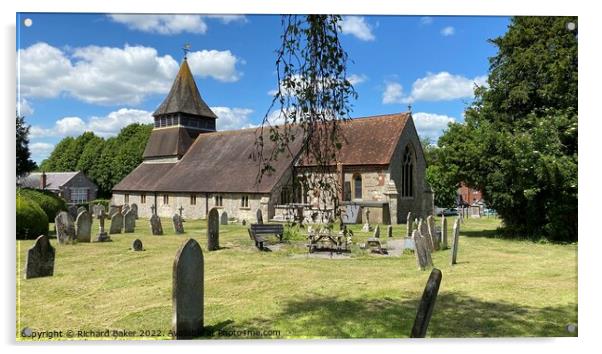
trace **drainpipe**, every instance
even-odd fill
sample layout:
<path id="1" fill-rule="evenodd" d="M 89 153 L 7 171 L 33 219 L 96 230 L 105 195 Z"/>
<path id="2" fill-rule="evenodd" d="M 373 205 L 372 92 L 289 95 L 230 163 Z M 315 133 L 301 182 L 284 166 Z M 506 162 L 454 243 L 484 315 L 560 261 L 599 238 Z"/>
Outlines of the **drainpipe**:
<path id="1" fill-rule="evenodd" d="M 205 215 L 207 219 L 208 216 L 208 195 L 209 195 L 206 191 L 205 194 L 205 198 L 206 204 Z"/>

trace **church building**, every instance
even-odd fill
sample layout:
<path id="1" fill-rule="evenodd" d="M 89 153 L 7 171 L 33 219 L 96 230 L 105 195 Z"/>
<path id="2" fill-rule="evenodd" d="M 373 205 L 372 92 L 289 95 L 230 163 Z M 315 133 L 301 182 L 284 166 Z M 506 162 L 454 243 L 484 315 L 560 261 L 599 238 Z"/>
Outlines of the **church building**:
<path id="1" fill-rule="evenodd" d="M 261 209 L 265 220 L 282 220 L 289 205 L 303 205 L 310 211 L 318 202 L 311 192 L 297 190 L 295 179 L 312 171 L 312 167 L 300 159 L 301 144 L 292 142 L 289 153 L 280 155 L 271 165 L 276 170 L 258 180 L 259 162 L 251 157 L 255 151 L 255 141 L 259 132 L 256 128 L 225 131 L 216 131 L 216 115 L 202 99 L 185 58 L 168 95 L 154 113 L 154 126 L 143 155 L 143 162 L 113 188 L 112 204 L 117 205 L 137 203 L 139 217 L 150 217 L 153 211 L 161 217 L 171 217 L 181 209 L 183 217 L 191 219 L 205 218 L 211 208 L 215 207 L 230 218 L 255 222 L 257 209 Z M 370 210 L 370 223 L 405 223 L 409 210 L 417 217 L 425 217 L 433 212 L 433 195 L 425 179 L 426 160 L 410 112 L 351 119 L 340 123 L 343 144 L 338 153 L 337 164 L 332 169 L 343 187 L 338 199 L 344 207 L 352 205 L 362 211 Z M 266 130 L 265 149 L 270 149 Z"/>

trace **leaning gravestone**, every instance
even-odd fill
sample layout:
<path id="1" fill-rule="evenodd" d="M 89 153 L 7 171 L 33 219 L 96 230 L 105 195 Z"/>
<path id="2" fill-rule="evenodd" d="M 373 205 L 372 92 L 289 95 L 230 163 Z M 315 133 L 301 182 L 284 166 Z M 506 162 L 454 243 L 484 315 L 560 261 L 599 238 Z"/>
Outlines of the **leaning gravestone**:
<path id="1" fill-rule="evenodd" d="M 263 217 L 261 209 L 257 209 L 256 215 L 257 223 L 258 224 L 263 224 Z"/>
<path id="2" fill-rule="evenodd" d="M 427 227 L 429 236 L 432 241 L 433 246 L 433 250 L 439 250 L 440 248 L 439 240 L 436 232 L 434 219 L 432 215 L 427 216 Z"/>
<path id="3" fill-rule="evenodd" d="M 48 237 L 44 235 L 40 235 L 36 240 L 33 246 L 28 250 L 25 269 L 25 279 L 40 277 L 51 276 L 53 275 L 55 255 L 55 250 L 51 245 Z"/>
<path id="4" fill-rule="evenodd" d="M 131 209 L 129 205 L 128 204 L 124 204 L 122 207 L 121 212 L 122 215 L 126 215 L 124 214 Z"/>
<path id="5" fill-rule="evenodd" d="M 132 250 L 135 251 L 143 251 L 143 245 L 141 240 L 139 239 L 135 239 L 132 244 Z"/>
<path id="6" fill-rule="evenodd" d="M 457 255 L 459 243 L 459 227 L 460 229 L 459 223 L 460 223 L 459 219 L 456 219 L 455 223 L 454 221 L 452 240 L 452 246 L 451 259 L 450 264 L 453 265 L 457 263 Z"/>
<path id="7" fill-rule="evenodd" d="M 172 307 L 173 307 L 172 326 L 172 330 L 173 334 L 176 339 L 189 339 L 202 335 L 204 327 L 204 266 L 202 250 L 198 242 L 193 239 L 188 239 L 180 248 L 176 255 L 173 266 Z"/>
<path id="8" fill-rule="evenodd" d="M 91 242 L 91 217 L 89 213 L 85 209 L 79 213 L 76 220 L 75 225 L 76 239 L 77 237 L 78 242 Z"/>
<path id="9" fill-rule="evenodd" d="M 407 219 L 407 232 L 406 237 L 412 237 L 413 225 L 412 213 L 410 212 L 408 212 Z"/>
<path id="10" fill-rule="evenodd" d="M 417 265 L 420 270 L 425 270 L 427 267 L 432 266 L 432 261 L 430 252 L 428 248 L 426 238 L 422 237 L 419 231 L 415 230 L 412 235 L 412 239 L 414 242 L 415 250 L 415 254 Z"/>
<path id="11" fill-rule="evenodd" d="M 59 244 L 67 244 L 75 242 L 76 239 L 75 234 L 75 228 L 73 220 L 67 212 L 61 211 L 55 218 L 55 226 L 56 230 L 57 240 Z"/>
<path id="12" fill-rule="evenodd" d="M 392 238 L 393 236 L 392 225 L 388 225 L 387 228 L 387 234 L 388 238 Z"/>
<path id="13" fill-rule="evenodd" d="M 379 225 L 376 225 L 375 230 L 374 228 L 373 238 L 379 238 L 380 236 L 380 229 Z"/>
<path id="14" fill-rule="evenodd" d="M 109 234 L 120 234 L 122 230 L 123 226 L 123 221 L 124 217 L 121 213 L 117 212 L 111 216 L 111 223 L 110 227 Z"/>
<path id="15" fill-rule="evenodd" d="M 447 220 L 443 214 L 441 222 L 441 240 L 442 244 L 441 247 L 442 249 L 446 249 L 448 248 L 447 229 Z"/>
<path id="16" fill-rule="evenodd" d="M 208 250 L 210 251 L 219 250 L 219 213 L 216 208 L 212 208 L 208 215 L 207 224 L 207 228 Z M 260 209 L 257 210 L 260 211 Z"/>
<path id="17" fill-rule="evenodd" d="M 155 214 L 153 214 L 149 220 L 150 221 L 151 231 L 152 235 L 162 235 L 163 233 L 161 222 L 160 218 Z"/>
<path id="18" fill-rule="evenodd" d="M 130 233 L 134 232 L 135 228 L 136 217 L 133 209 L 130 209 L 125 213 L 123 217 L 124 225 L 124 233 Z"/>
<path id="19" fill-rule="evenodd" d="M 228 225 L 228 215 L 226 211 L 223 211 L 220 217 L 220 224 L 223 225 Z"/>
<path id="20" fill-rule="evenodd" d="M 133 203 L 131 205 L 131 210 L 133 211 L 135 219 L 138 219 L 138 208 L 137 204 Z"/>
<path id="21" fill-rule="evenodd" d="M 440 270 L 436 268 L 432 270 L 426 285 L 419 305 L 417 311 L 416 317 L 411 331 L 410 338 L 423 338 L 425 337 L 435 304 L 442 278 L 442 274 Z"/>
<path id="22" fill-rule="evenodd" d="M 172 220 L 173 227 L 176 234 L 182 234 L 184 233 L 184 229 L 182 219 L 182 217 L 178 214 L 177 213 L 173 215 Z"/>

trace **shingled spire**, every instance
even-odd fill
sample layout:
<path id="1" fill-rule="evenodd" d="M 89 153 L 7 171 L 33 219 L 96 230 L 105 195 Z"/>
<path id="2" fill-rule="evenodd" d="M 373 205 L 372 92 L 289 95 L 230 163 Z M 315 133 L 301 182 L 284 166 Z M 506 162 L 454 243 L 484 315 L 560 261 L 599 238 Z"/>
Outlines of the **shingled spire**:
<path id="1" fill-rule="evenodd" d="M 201 97 L 186 59 L 184 58 L 168 95 L 153 114 L 155 120 L 154 128 L 148 141 L 143 155 L 144 159 L 179 159 L 183 156 L 199 134 L 206 132 L 216 132 L 216 121 L 217 117 Z"/>

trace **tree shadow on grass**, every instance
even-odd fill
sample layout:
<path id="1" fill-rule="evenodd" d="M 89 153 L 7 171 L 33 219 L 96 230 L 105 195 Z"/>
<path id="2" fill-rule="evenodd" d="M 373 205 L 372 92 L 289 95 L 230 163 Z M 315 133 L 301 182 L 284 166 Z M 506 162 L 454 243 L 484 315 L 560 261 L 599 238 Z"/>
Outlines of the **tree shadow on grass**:
<path id="1" fill-rule="evenodd" d="M 414 300 L 403 300 L 388 298 L 343 300 L 332 297 L 311 297 L 306 299 L 290 301 L 282 305 L 282 311 L 271 318 L 257 318 L 237 323 L 230 323 L 222 328 L 230 332 L 243 331 L 257 333 L 273 330 L 281 331 L 275 338 L 291 337 L 316 338 L 408 338 L 414 321 L 419 296 Z M 521 306 L 512 303 L 484 301 L 463 295 L 453 293 L 439 295 L 426 337 L 522 337 L 575 336 L 566 330 L 566 325 L 577 322 L 577 304 L 570 304 L 562 306 L 540 308 Z"/>
<path id="2" fill-rule="evenodd" d="M 472 237 L 496 238 L 503 238 L 503 236 L 498 230 L 494 229 L 488 229 L 486 230 L 480 230 L 476 231 L 466 230 L 461 230 L 460 233 L 461 236 Z"/>

